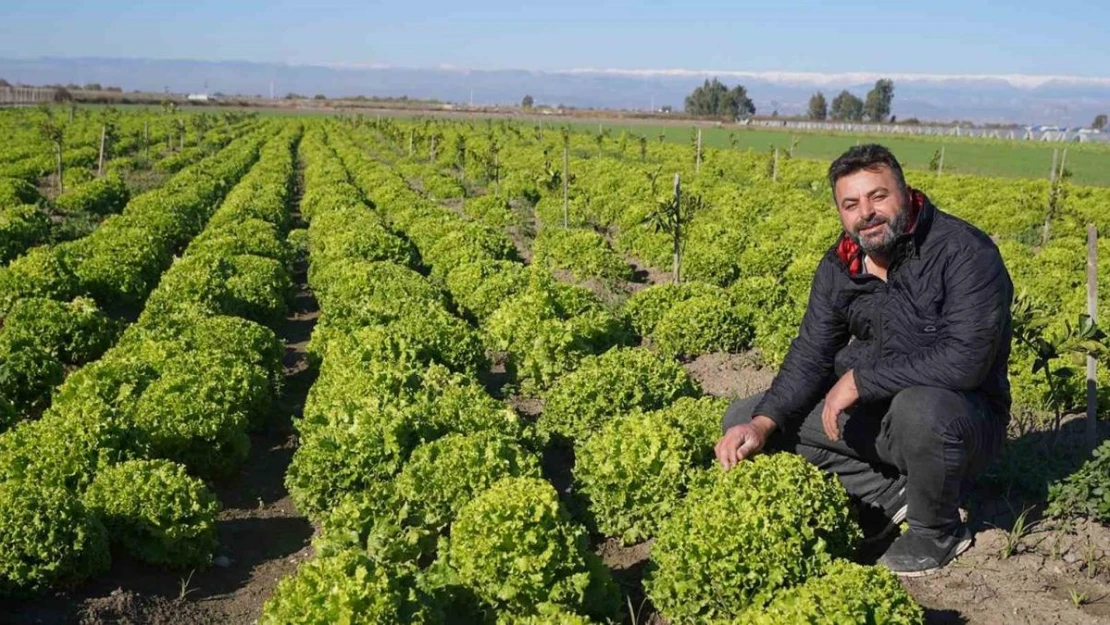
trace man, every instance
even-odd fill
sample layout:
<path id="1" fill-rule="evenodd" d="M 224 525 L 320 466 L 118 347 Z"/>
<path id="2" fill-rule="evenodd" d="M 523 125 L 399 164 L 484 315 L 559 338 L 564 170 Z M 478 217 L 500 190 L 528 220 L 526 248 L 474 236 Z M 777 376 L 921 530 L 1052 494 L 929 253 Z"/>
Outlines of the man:
<path id="1" fill-rule="evenodd" d="M 819 262 L 800 330 L 768 392 L 730 404 L 723 421 L 724 436 L 716 446 L 716 456 L 726 470 L 766 448 L 796 452 L 837 477 L 861 508 L 861 523 L 872 538 L 880 538 L 906 518 L 910 528 L 891 544 L 879 562 L 902 576 L 919 576 L 943 567 L 970 545 L 972 536 L 960 518 L 959 505 L 973 477 L 1002 444 L 1009 419 L 1010 397 L 1006 368 L 1010 350 L 1013 287 L 998 250 L 988 236 L 966 222 L 938 210 L 921 192 L 907 187 L 900 164 L 889 150 L 876 144 L 853 147 L 833 162 L 827 174 L 845 233 Z"/>

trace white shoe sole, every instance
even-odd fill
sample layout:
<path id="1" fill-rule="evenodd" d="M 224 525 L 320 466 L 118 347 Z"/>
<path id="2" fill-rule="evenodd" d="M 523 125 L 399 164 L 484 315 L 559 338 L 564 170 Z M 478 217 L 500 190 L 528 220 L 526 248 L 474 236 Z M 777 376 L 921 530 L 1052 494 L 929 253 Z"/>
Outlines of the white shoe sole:
<path id="1" fill-rule="evenodd" d="M 907 578 L 917 578 L 929 576 L 941 570 L 951 564 L 956 558 L 967 550 L 973 542 L 973 538 L 970 537 L 963 540 L 957 545 L 955 553 L 952 559 L 946 565 L 920 571 L 908 572 L 894 572 L 898 577 Z"/>

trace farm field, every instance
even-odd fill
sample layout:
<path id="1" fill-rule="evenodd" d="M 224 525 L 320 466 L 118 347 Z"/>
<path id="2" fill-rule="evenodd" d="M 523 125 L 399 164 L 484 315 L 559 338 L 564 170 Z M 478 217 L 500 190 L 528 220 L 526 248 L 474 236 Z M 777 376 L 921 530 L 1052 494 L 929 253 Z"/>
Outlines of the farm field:
<path id="1" fill-rule="evenodd" d="M 816 610 L 896 623 L 1098 623 L 1110 618 L 1110 442 L 1090 456 L 1082 435 L 1086 388 L 1073 355 L 1096 354 L 1101 417 L 1110 405 L 1110 353 L 1074 334 L 1086 309 L 1086 225 L 1110 233 L 1110 189 L 1091 185 L 1110 155 L 1084 147 L 1068 153 L 1076 174 L 1050 186 L 1045 148 L 946 143 L 957 174 L 907 173 L 940 208 L 973 222 L 995 237 L 1020 295 L 1010 376 L 1015 405 L 1008 444 L 965 505 L 977 544 L 944 572 L 904 583 L 870 564 L 849 500 L 838 484 L 794 456 L 766 456 L 724 475 L 711 454 L 728 400 L 767 388 L 801 321 L 814 269 L 840 230 L 823 175 L 828 161 L 856 139 L 803 135 L 793 158 L 766 149 L 784 133 L 739 130 L 736 149 L 725 131 L 707 131 L 698 156 L 686 128 L 669 127 L 667 140 L 510 121 L 348 117 L 212 116 L 198 123 L 181 114 L 129 110 L 111 119 L 119 139 L 99 168 L 100 113 L 80 113 L 70 122 L 60 110 L 0 112 L 0 126 L 17 139 L 0 151 L 0 454 L 0 621 L 20 623 L 806 623 Z M 656 225 L 670 204 L 677 173 L 691 219 L 681 233 L 680 281 L 675 280 L 674 239 Z M 883 140 L 915 169 L 927 163 L 932 143 Z M 44 124 L 63 127 L 61 181 Z M 1108 276 L 1110 246 L 1099 240 L 1098 274 Z M 1110 279 L 1099 283 L 1099 310 L 1110 310 Z M 961 173 L 962 158 L 983 169 Z"/>
<path id="2" fill-rule="evenodd" d="M 885 134 L 780 130 L 772 128 L 696 122 L 703 132 L 703 145 L 710 148 L 767 151 L 777 148 L 785 154 L 793 144 L 795 157 L 830 161 L 849 147 L 860 142 L 881 142 L 897 153 L 905 169 L 927 171 L 936 152 L 945 147 L 944 172 L 1010 178 L 1048 179 L 1054 150 L 1068 149 L 1066 168 L 1075 184 L 1110 187 L 1110 146 L 1103 144 L 1057 143 L 959 137 L 921 137 Z M 619 141 L 622 133 L 628 133 L 627 143 L 634 146 L 641 134 L 654 142 L 693 144 L 695 122 L 689 120 L 643 119 L 609 116 L 592 119 L 582 116 L 538 115 L 521 112 L 491 113 L 477 112 L 411 111 L 395 109 L 340 109 L 338 114 L 407 120 L 433 119 L 483 123 L 488 119 L 553 129 L 565 126 L 576 132 L 596 135 L 599 127 L 612 141 Z M 261 117 L 325 116 L 337 114 L 336 109 L 322 108 L 316 109 L 241 107 L 209 105 L 200 108 L 184 108 L 178 113 L 186 116 L 199 114 L 220 115 L 249 111 Z M 141 105 L 122 105 L 121 110 L 155 112 L 157 107 Z M 90 110 L 103 109 L 101 105 L 81 105 Z"/>

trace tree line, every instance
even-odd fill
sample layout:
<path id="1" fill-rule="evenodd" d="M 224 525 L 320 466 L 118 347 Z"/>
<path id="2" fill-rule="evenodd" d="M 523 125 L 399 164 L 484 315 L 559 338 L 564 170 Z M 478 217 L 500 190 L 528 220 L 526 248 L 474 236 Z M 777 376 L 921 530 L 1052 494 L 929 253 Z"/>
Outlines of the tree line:
<path id="1" fill-rule="evenodd" d="M 823 93 L 819 91 L 810 98 L 807 115 L 810 119 L 818 120 L 887 122 L 894 120 L 891 114 L 895 83 L 889 79 L 879 79 L 863 100 L 847 90 L 843 90 L 829 103 Z M 685 99 L 685 111 L 688 115 L 734 118 L 755 115 L 756 109 L 744 86 L 740 85 L 730 88 L 716 78 L 705 80 L 704 84 L 695 88 Z"/>
<path id="2" fill-rule="evenodd" d="M 856 122 L 867 121 L 878 123 L 896 120 L 891 114 L 894 91 L 893 81 L 888 79 L 879 79 L 866 95 L 866 99 L 862 99 L 847 90 L 843 90 L 832 100 L 831 105 L 827 103 L 825 95 L 819 91 L 810 97 L 807 115 L 812 120 L 827 120 Z"/>

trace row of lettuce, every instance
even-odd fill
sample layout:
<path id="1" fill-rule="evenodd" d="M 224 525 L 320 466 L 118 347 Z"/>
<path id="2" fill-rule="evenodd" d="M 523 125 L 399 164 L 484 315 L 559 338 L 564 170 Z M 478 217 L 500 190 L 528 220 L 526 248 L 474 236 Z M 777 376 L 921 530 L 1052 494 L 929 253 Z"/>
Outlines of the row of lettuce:
<path id="1" fill-rule="evenodd" d="M 209 154 L 223 148 L 236 137 L 249 132 L 254 124 L 246 123 L 232 128 L 216 127 L 203 136 L 203 147 L 195 146 L 171 153 L 150 163 L 137 151 L 142 148 L 131 141 L 122 141 L 112 149 L 116 157 L 108 159 L 102 176 L 96 176 L 96 152 L 90 158 L 78 148 L 65 151 L 64 191 L 49 201 L 40 194 L 38 183 L 43 173 L 37 167 L 0 176 L 0 266 L 5 265 L 38 245 L 78 238 L 91 229 L 95 228 L 104 217 L 120 212 L 130 200 L 130 192 L 124 178 L 129 173 L 145 167 L 171 175 L 197 162 Z"/>
<path id="2" fill-rule="evenodd" d="M 213 210 L 257 157 L 258 146 L 272 130 L 263 129 L 237 141 L 224 150 L 179 173 L 161 187 L 132 199 L 120 214 L 108 217 L 89 235 L 73 241 L 38 246 L 0 270 L 0 358 L 7 372 L 0 384 L 0 432 L 16 419 L 37 414 L 48 406 L 51 392 L 62 380 L 66 372 L 98 357 L 114 340 L 120 325 L 107 316 L 134 315 L 177 254 L 202 228 Z"/>
<path id="3" fill-rule="evenodd" d="M 31 181 L 54 172 L 57 165 L 54 142 L 46 126 L 61 130 L 64 169 L 93 167 L 97 165 L 102 130 L 110 129 L 106 142 L 106 160 L 114 162 L 116 167 L 123 168 L 140 159 L 166 160 L 165 170 L 172 173 L 184 167 L 161 157 L 166 153 L 192 152 L 196 150 L 211 152 L 225 145 L 256 122 L 253 116 L 230 114 L 223 117 L 205 116 L 204 131 L 192 132 L 198 127 L 193 116 L 156 114 L 148 110 L 101 109 L 81 107 L 70 111 L 62 108 L 8 109 L 0 112 L 0 130 L 7 140 L 0 148 L 0 178 L 11 178 Z"/>
<path id="4" fill-rule="evenodd" d="M 235 475 L 249 453 L 249 432 L 264 425 L 281 382 L 283 346 L 268 324 L 282 317 L 292 287 L 286 234 L 294 173 L 294 155 L 302 129 L 297 123 L 274 123 L 230 144 L 226 149 L 183 172 L 154 197 L 141 196 L 89 237 L 91 250 L 44 250 L 55 255 L 52 274 L 22 274 L 4 283 L 26 298 L 13 300 L 16 311 L 28 303 L 50 309 L 51 296 L 75 311 L 92 300 L 63 303 L 76 294 L 106 305 L 124 298 L 143 312 L 101 357 L 71 374 L 57 390 L 41 418 L 20 422 L 0 436 L 0 596 L 19 597 L 72 586 L 109 567 L 111 549 L 121 549 L 138 560 L 185 570 L 209 563 L 216 543 L 216 516 L 220 504 L 204 481 Z M 52 327 L 61 344 L 86 337 Z M 182 256 L 169 267 L 173 253 Z"/>
<path id="5" fill-rule="evenodd" d="M 264 608 L 262 623 L 584 623 L 616 620 L 624 602 L 612 575 L 590 548 L 591 532 L 634 541 L 657 537 L 647 589 L 652 600 L 672 622 L 802 622 L 816 615 L 872 615 L 881 622 L 921 623 L 922 612 L 887 573 L 845 562 L 858 536 L 841 487 L 795 456 L 772 457 L 725 475 L 708 466 L 723 404 L 705 397 L 676 362 L 645 349 L 624 347 L 632 333 L 625 320 L 585 289 L 557 281 L 543 266 L 525 266 L 505 233 L 425 199 L 394 167 L 365 157 L 364 146 L 334 124 L 310 129 L 303 144 L 306 167 L 302 210 L 309 222 L 310 283 L 322 308 L 309 348 L 321 371 L 297 426 L 301 441 L 285 480 L 298 508 L 320 525 L 316 557 L 280 584 Z M 546 408 L 538 423 L 529 423 L 484 390 L 487 353 L 502 355 L 516 383 L 546 397 Z M 580 457 L 573 474 L 575 496 L 564 501 L 543 471 L 543 454 L 572 440 Z M 776 541 L 759 539 L 763 526 L 776 525 Z M 859 590 L 841 598 L 827 589 L 842 586 Z"/>

